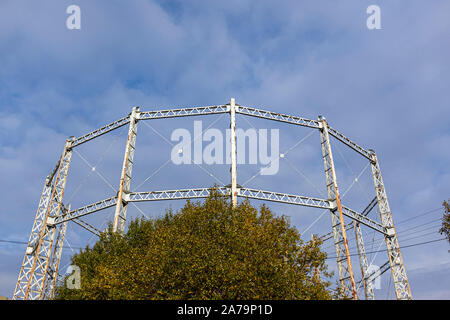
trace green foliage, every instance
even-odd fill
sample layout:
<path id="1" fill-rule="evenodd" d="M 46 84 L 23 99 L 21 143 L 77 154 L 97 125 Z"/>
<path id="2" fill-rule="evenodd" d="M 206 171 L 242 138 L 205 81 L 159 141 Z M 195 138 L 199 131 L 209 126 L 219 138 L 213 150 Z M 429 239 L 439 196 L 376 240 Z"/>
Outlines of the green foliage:
<path id="1" fill-rule="evenodd" d="M 161 218 L 146 220 L 140 219 L 131 222 L 124 237 L 113 233 L 110 228 L 92 248 L 88 247 L 72 257 L 72 264 L 79 266 L 81 270 L 81 290 L 71 290 L 63 286 L 56 289 L 56 299 L 332 299 L 329 281 L 321 280 L 330 278 L 325 262 L 326 254 L 320 251 L 318 239 L 303 243 L 296 228 L 291 226 L 287 217 L 277 217 L 265 206 L 261 206 L 259 212 L 246 201 L 233 210 L 226 198 L 214 191 L 204 203 L 187 201 L 184 207 L 177 213 L 169 211 Z"/>
<path id="2" fill-rule="evenodd" d="M 443 204 L 444 208 L 444 212 L 442 220 L 442 225 L 439 231 L 441 235 L 442 234 L 445 235 L 445 236 L 450 243 L 450 206 L 448 202 L 444 200 Z"/>

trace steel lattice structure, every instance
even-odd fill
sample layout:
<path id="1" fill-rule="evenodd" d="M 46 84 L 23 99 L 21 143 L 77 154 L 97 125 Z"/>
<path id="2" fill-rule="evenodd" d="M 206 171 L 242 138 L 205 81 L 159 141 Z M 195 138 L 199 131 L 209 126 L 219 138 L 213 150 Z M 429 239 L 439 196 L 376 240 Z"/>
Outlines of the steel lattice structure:
<path id="1" fill-rule="evenodd" d="M 388 260 L 382 267 L 383 271 L 391 269 L 397 299 L 412 299 L 411 292 L 380 169 L 376 154 L 373 150 L 365 149 L 330 126 L 322 116 L 314 120 L 238 105 L 233 98 L 230 103 L 223 105 L 181 108 L 153 111 L 141 111 L 136 106 L 129 115 L 82 136 L 77 138 L 72 137 L 66 141 L 62 154 L 55 167 L 46 179 L 14 293 L 13 299 L 48 299 L 53 297 L 67 224 L 73 222 L 97 235 L 101 232 L 80 218 L 110 207 L 115 207 L 113 230 L 120 233 L 124 232 L 126 224 L 127 204 L 135 202 L 207 198 L 212 190 L 206 187 L 144 192 L 132 192 L 130 186 L 138 123 L 145 120 L 220 114 L 230 114 L 231 169 L 231 184 L 217 189 L 221 194 L 230 196 L 232 205 L 236 206 L 238 197 L 290 204 L 329 210 L 332 224 L 330 233 L 322 236 L 322 240 L 333 239 L 336 251 L 338 271 L 341 289 L 348 295 L 358 300 L 357 289 L 348 245 L 347 232 L 354 229 L 365 294 L 365 299 L 375 299 L 371 279 L 376 275 L 367 273 L 369 267 L 360 226 L 371 228 L 384 236 L 388 256 Z M 328 198 L 324 199 L 241 187 L 237 183 L 236 140 L 236 114 L 266 119 L 319 130 Z M 75 209 L 63 205 L 63 197 L 73 149 L 80 145 L 126 125 L 129 127 L 120 182 L 117 194 L 109 198 Z M 370 163 L 376 195 L 363 212 L 359 213 L 342 204 L 337 181 L 331 146 L 330 135 L 361 155 Z M 377 205 L 380 216 L 380 223 L 367 217 L 368 213 Z M 351 219 L 351 223 L 344 224 L 344 216 Z"/>

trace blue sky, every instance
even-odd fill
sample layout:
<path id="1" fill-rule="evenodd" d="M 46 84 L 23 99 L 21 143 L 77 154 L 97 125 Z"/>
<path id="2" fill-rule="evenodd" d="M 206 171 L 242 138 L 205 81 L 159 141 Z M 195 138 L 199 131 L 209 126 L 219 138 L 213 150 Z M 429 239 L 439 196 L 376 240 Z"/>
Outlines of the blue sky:
<path id="1" fill-rule="evenodd" d="M 143 111 L 170 107 L 221 104 L 234 97 L 239 104 L 312 118 L 323 115 L 332 126 L 365 147 L 375 149 L 378 154 L 401 246 L 442 238 L 437 232 L 441 211 L 437 210 L 449 196 L 450 176 L 450 108 L 450 76 L 449 1 L 439 1 L 278 1 L 17 1 L 3 0 L 0 4 L 0 170 L 1 182 L 0 239 L 27 241 L 45 177 L 54 166 L 67 136 L 80 136 L 129 113 L 132 106 L 140 106 Z M 79 154 L 74 154 L 65 198 L 75 207 L 108 197 L 118 184 L 126 130 L 114 132 L 78 149 Z M 290 155 L 290 163 L 281 163 L 279 174 L 270 178 L 258 177 L 248 186 L 320 197 L 325 185 L 318 136 L 316 132 Z M 448 242 L 441 241 L 403 249 L 403 254 L 414 298 L 450 299 L 450 259 Z M 168 138 L 175 128 L 193 129 L 192 119 L 176 119 L 169 122 L 156 121 L 139 125 L 134 186 L 138 186 L 170 157 L 170 146 L 152 130 Z M 335 142 L 334 149 L 340 188 L 349 191 L 343 202 L 360 211 L 374 194 L 369 172 L 362 158 Z M 195 166 L 181 168 L 169 164 L 139 189 L 153 190 L 214 185 L 216 181 Z M 0 294 L 11 297 L 26 245 L 0 243 Z M 237 116 L 237 127 L 280 128 L 280 150 L 287 149 L 308 134 L 309 130 Z M 321 215 L 321 211 L 271 204 L 276 213 L 289 215 L 293 224 L 303 231 Z M 65 267 L 72 250 L 94 241 L 91 236 L 75 225 L 69 227 L 63 261 Z M 368 30 L 366 8 L 373 3 L 381 7 L 381 30 Z M 81 7 L 81 30 L 68 30 L 66 9 L 71 3 Z M 167 207 L 180 208 L 182 202 L 144 204 L 139 208 L 149 216 L 161 215 Z M 326 214 L 304 235 L 328 233 L 330 217 Z M 382 278 L 382 288 L 374 294 L 381 299 L 394 297 L 387 272 Z M 227 166 L 204 167 L 228 184 L 229 174 Z M 259 169 L 246 164 L 238 169 L 239 182 L 252 176 Z M 111 217 L 111 210 L 86 219 L 98 227 Z M 365 230 L 367 246 L 375 252 L 380 243 L 370 230 Z M 223 117 L 212 125 L 218 129 L 228 128 L 227 118 Z M 386 259 L 385 253 L 369 255 L 380 266 Z M 96 167 L 103 177 L 91 172 L 83 158 Z M 212 116 L 203 118 L 205 128 L 216 119 Z M 361 179 L 352 187 L 352 180 L 362 171 Z M 133 206 L 130 217 L 141 215 Z"/>

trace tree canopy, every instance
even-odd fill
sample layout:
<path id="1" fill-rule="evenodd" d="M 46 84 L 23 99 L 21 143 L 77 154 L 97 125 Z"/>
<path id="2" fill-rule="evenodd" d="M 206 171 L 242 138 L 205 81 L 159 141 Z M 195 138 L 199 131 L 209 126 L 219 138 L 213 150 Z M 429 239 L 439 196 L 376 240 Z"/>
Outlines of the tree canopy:
<path id="1" fill-rule="evenodd" d="M 187 202 L 179 212 L 167 211 L 161 218 L 137 219 L 131 222 L 126 233 L 122 236 L 111 231 L 105 232 L 92 248 L 87 247 L 71 258 L 72 264 L 79 266 L 81 273 L 81 288 L 77 290 L 67 288 L 65 283 L 57 288 L 55 298 L 60 299 L 331 299 L 335 293 L 330 288 L 330 274 L 325 263 L 326 254 L 320 250 L 318 238 L 307 242 L 302 240 L 297 229 L 291 225 L 287 216 L 276 216 L 264 204 L 258 210 L 246 200 L 233 209 L 227 198 L 214 191 L 204 202 Z"/>

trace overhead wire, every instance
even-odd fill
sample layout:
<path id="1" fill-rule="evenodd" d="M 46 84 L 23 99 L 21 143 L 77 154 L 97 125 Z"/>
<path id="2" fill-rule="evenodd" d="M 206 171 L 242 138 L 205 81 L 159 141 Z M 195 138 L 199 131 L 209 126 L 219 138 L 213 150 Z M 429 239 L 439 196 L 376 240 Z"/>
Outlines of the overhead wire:
<path id="1" fill-rule="evenodd" d="M 404 230 L 400 229 L 400 231 L 396 232 L 397 236 L 402 235 L 412 230 L 428 225 L 437 221 L 441 220 L 441 218 L 439 218 L 429 221 L 430 222 L 420 224 L 410 228 Z M 415 233 L 420 232 L 431 229 L 432 228 L 438 228 L 439 226 L 440 225 L 435 225 L 437 226 L 428 227 L 422 230 L 419 230 L 413 232 Z M 385 238 L 383 237 L 379 238 L 375 238 L 374 240 L 376 244 L 379 241 L 384 241 Z M 351 240 L 355 240 L 356 238 L 352 237 L 354 238 L 350 238 L 349 241 Z M 402 239 L 400 236 L 399 240 L 405 241 L 405 239 Z M 327 248 L 330 247 L 329 245 Z"/>
<path id="2" fill-rule="evenodd" d="M 439 238 L 441 239 L 436 239 L 419 243 L 417 243 L 409 245 L 400 246 L 399 249 L 403 249 L 411 247 L 413 247 L 426 244 L 440 241 L 447 240 L 446 238 Z M 383 250 L 378 250 L 370 252 L 368 252 L 365 254 L 380 252 L 386 252 L 389 250 L 385 249 L 381 249 Z M 335 259 L 338 257 L 334 256 L 330 256 L 332 257 L 328 257 L 325 259 Z M 358 255 L 358 253 L 351 253 L 350 256 L 354 256 Z"/>

